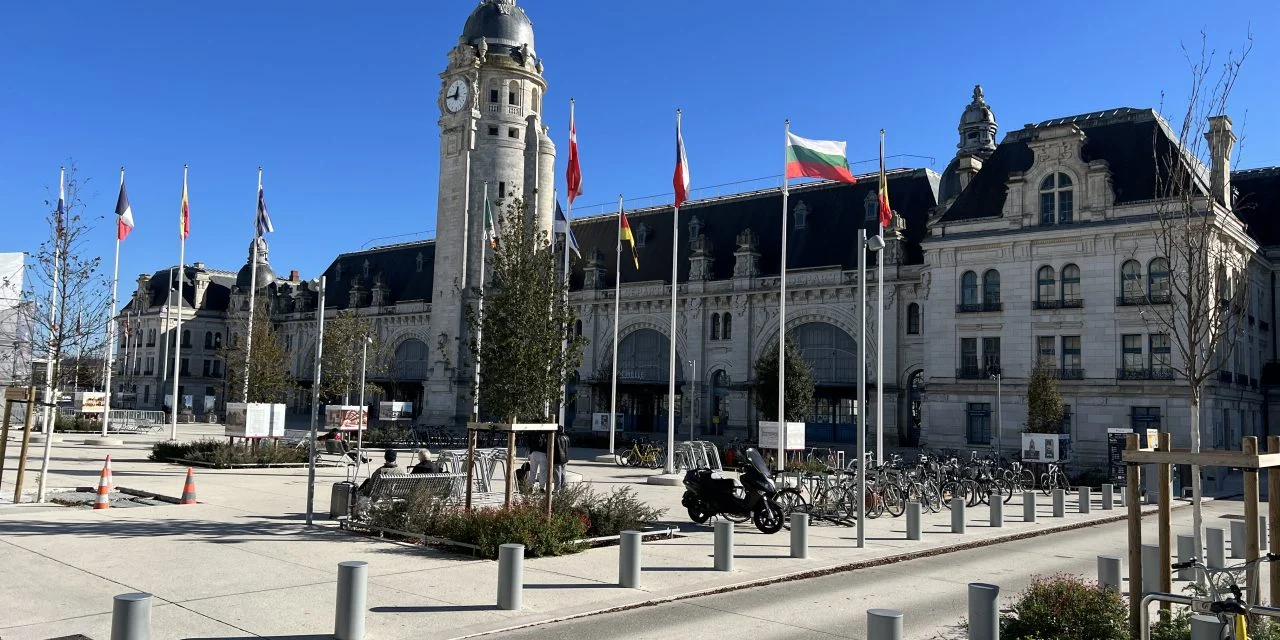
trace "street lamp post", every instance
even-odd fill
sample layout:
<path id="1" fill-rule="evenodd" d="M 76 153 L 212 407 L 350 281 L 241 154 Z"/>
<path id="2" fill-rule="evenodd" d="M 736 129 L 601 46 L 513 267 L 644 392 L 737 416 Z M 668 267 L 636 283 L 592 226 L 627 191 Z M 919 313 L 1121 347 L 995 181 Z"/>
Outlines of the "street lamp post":
<path id="1" fill-rule="evenodd" d="M 692 359 L 687 362 L 691 371 L 690 399 L 689 406 L 689 441 L 692 442 L 695 440 L 694 434 L 696 422 L 697 410 L 697 382 L 698 378 L 697 359 Z"/>
<path id="2" fill-rule="evenodd" d="M 1003 421 L 1002 418 L 1002 371 L 998 365 L 991 365 L 988 371 L 990 378 L 995 380 L 997 384 L 996 421 L 996 438 L 997 458 L 1002 457 L 1003 453 L 1002 442 Z"/>
<path id="3" fill-rule="evenodd" d="M 856 433 L 858 449 L 858 495 L 857 548 L 865 548 L 866 464 L 866 417 L 869 413 L 866 409 L 866 320 L 867 312 L 866 295 L 867 251 L 878 252 L 885 247 L 883 239 L 878 235 L 868 238 L 866 228 L 861 228 L 858 235 L 859 295 L 860 343 L 863 347 L 859 349 L 858 384 L 858 420 Z M 883 357 L 882 346 L 878 345 L 877 357 Z"/>
<path id="4" fill-rule="evenodd" d="M 360 427 L 357 432 L 357 455 L 362 457 L 364 456 L 362 442 L 363 431 L 367 428 L 367 411 L 365 395 L 367 360 L 367 348 L 372 342 L 372 338 L 366 335 L 362 343 L 362 360 L 360 382 L 360 388 L 359 399 L 360 397 L 359 421 Z M 358 477 L 359 466 L 357 466 L 356 474 Z"/>
<path id="5" fill-rule="evenodd" d="M 315 466 L 319 403 L 319 394 L 322 369 L 322 353 L 324 333 L 324 319 L 326 279 L 323 275 L 318 282 L 318 303 L 316 311 L 318 329 L 313 376 L 312 402 L 310 428 L 310 433 L 306 522 L 308 526 L 313 524 L 316 470 Z"/>

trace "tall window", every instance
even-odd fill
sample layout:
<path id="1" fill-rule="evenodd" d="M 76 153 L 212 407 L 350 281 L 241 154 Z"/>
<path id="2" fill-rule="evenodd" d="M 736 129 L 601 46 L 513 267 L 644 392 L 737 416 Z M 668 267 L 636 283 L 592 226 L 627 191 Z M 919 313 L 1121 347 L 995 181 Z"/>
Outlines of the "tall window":
<path id="1" fill-rule="evenodd" d="M 1127 371 L 1134 371 L 1142 369 L 1143 365 L 1142 338 L 1141 334 L 1127 334 L 1122 336 L 1122 367 Z"/>
<path id="2" fill-rule="evenodd" d="M 993 269 L 987 271 L 983 277 L 983 301 L 984 305 L 994 305 L 1000 303 L 1000 276 L 998 271 Z"/>
<path id="3" fill-rule="evenodd" d="M 908 307 L 907 312 L 907 333 L 910 335 L 917 335 L 921 333 L 921 310 L 919 304 L 915 303 L 911 303 Z"/>
<path id="4" fill-rule="evenodd" d="M 214 348 L 222 348 L 222 333 L 218 332 L 214 334 Z"/>
<path id="5" fill-rule="evenodd" d="M 1050 266 L 1045 265 L 1040 268 L 1037 275 L 1037 301 L 1042 304 L 1057 301 L 1057 286 L 1054 269 Z"/>
<path id="6" fill-rule="evenodd" d="M 983 368 L 981 373 L 985 375 L 995 371 L 1000 371 L 1001 359 L 1001 351 L 1000 338 L 996 337 L 983 338 Z"/>
<path id="7" fill-rule="evenodd" d="M 1081 281 L 1081 273 L 1079 267 L 1073 264 L 1069 264 L 1064 266 L 1061 273 L 1062 299 L 1064 303 L 1075 302 L 1082 300 Z"/>
<path id="8" fill-rule="evenodd" d="M 1051 363 L 1056 361 L 1056 338 L 1053 336 L 1041 336 L 1037 338 L 1037 354 L 1040 359 L 1048 359 Z"/>
<path id="9" fill-rule="evenodd" d="M 509 105 L 519 105 L 519 98 L 520 94 L 519 89 L 519 84 L 515 81 L 511 81 L 508 88 L 508 101 Z"/>
<path id="10" fill-rule="evenodd" d="M 1062 368 L 1064 372 L 1072 372 L 1081 370 L 1082 366 L 1081 353 L 1081 336 L 1062 336 Z"/>
<path id="11" fill-rule="evenodd" d="M 714 341 L 720 339 L 720 315 L 714 312 L 711 316 L 711 335 L 710 339 Z"/>
<path id="12" fill-rule="evenodd" d="M 968 445 L 989 445 L 991 438 L 991 403 L 968 403 L 966 436 Z"/>
<path id="13" fill-rule="evenodd" d="M 1167 258 L 1155 258 L 1149 263 L 1148 278 L 1148 292 L 1153 302 L 1159 302 L 1168 301 L 1171 291 L 1169 264 Z"/>
<path id="14" fill-rule="evenodd" d="M 185 348 L 191 348 L 191 334 L 189 330 L 184 330 L 182 336 L 182 346 Z"/>
<path id="15" fill-rule="evenodd" d="M 1040 187 L 1041 209 L 1041 224 L 1045 225 L 1062 224 L 1072 223 L 1074 215 L 1072 182 L 1069 176 L 1061 172 L 1047 177 L 1042 182 Z"/>
<path id="16" fill-rule="evenodd" d="M 205 336 L 204 345 L 204 349 L 213 349 L 213 332 L 206 332 Z"/>
<path id="17" fill-rule="evenodd" d="M 147 336 L 147 347 L 154 347 L 156 344 L 156 329 L 149 329 Z"/>
<path id="18" fill-rule="evenodd" d="M 722 327 L 721 336 L 723 340 L 730 340 L 732 337 L 732 317 L 730 313 L 727 312 L 721 315 Z"/>
<path id="19" fill-rule="evenodd" d="M 1151 368 L 1156 371 L 1161 371 L 1168 370 L 1171 366 L 1171 360 L 1170 337 L 1168 334 L 1158 333 L 1149 335 L 1149 351 Z"/>
<path id="20" fill-rule="evenodd" d="M 210 377 L 211 373 L 211 361 L 206 359 L 207 360 L 203 360 L 203 368 L 202 375 L 206 378 Z"/>
<path id="21" fill-rule="evenodd" d="M 971 270 L 963 274 L 961 280 L 961 304 L 966 305 L 977 305 L 979 302 L 978 297 L 977 274 Z"/>
<path id="22" fill-rule="evenodd" d="M 1121 275 L 1122 295 L 1125 301 L 1136 301 L 1142 298 L 1141 265 L 1135 259 L 1124 262 L 1121 268 Z"/>
<path id="23" fill-rule="evenodd" d="M 1131 428 L 1139 433 L 1141 438 L 1145 439 L 1145 429 L 1160 429 L 1161 425 L 1161 413 L 1159 407 L 1131 407 Z M 1148 447 L 1154 446 L 1156 444 L 1143 442 L 1143 446 Z"/>
<path id="24" fill-rule="evenodd" d="M 978 359 L 977 342 L 977 338 L 962 338 L 960 348 L 961 367 L 966 373 L 973 374 L 977 373 L 979 365 Z"/>
<path id="25" fill-rule="evenodd" d="M 190 375 L 190 363 L 188 358 L 182 358 L 180 361 L 180 371 L 181 375 L 186 376 Z"/>

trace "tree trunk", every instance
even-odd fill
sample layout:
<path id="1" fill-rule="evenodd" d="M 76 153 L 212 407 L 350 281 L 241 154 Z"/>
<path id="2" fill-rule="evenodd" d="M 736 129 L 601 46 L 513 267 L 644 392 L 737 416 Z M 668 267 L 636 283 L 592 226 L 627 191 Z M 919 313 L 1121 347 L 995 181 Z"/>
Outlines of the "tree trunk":
<path id="1" fill-rule="evenodd" d="M 1193 532 L 1195 555 L 1200 558 L 1203 554 L 1202 529 L 1202 493 L 1200 465 L 1192 464 L 1191 469 L 1192 482 Z M 1193 455 L 1200 453 L 1201 449 L 1200 438 L 1201 411 L 1199 390 L 1197 389 L 1192 392 L 1190 408 L 1191 438 L 1191 451 Z M 1162 487 L 1162 491 L 1167 489 Z"/>

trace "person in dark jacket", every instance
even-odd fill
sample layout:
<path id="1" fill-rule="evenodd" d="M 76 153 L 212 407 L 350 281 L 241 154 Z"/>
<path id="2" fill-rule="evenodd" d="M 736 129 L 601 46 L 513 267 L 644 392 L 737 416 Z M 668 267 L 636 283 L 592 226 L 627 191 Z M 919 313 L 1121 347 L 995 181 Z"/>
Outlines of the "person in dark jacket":
<path id="1" fill-rule="evenodd" d="M 442 472 L 440 465 L 431 459 L 431 455 L 428 449 L 424 447 L 418 450 L 417 454 L 419 460 L 412 468 L 410 474 L 434 474 Z"/>

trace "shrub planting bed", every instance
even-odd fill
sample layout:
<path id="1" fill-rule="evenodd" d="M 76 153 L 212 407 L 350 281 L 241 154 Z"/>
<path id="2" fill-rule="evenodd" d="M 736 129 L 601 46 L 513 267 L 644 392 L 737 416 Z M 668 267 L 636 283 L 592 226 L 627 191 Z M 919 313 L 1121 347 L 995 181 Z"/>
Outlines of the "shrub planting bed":
<path id="1" fill-rule="evenodd" d="M 189 462 L 203 464 L 216 468 L 229 468 L 243 466 L 269 466 L 303 464 L 307 463 L 307 451 L 293 446 L 266 444 L 255 447 L 238 444 L 234 445 L 218 440 L 206 439 L 193 442 L 182 443 L 173 441 L 165 441 L 154 443 L 150 460 L 162 462 Z"/>

